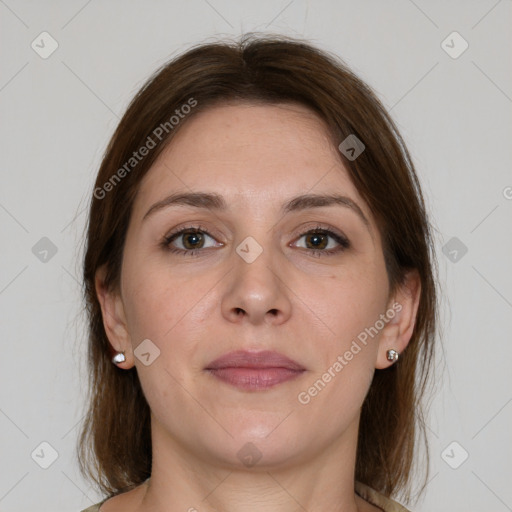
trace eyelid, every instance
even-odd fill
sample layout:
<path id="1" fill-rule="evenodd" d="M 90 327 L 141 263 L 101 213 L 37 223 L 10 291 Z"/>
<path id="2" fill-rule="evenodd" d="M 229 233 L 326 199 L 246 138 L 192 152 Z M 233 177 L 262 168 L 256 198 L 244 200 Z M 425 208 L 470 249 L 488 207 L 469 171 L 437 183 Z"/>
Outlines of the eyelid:
<path id="1" fill-rule="evenodd" d="M 294 239 L 294 244 L 301 238 L 311 233 L 322 232 L 335 240 L 340 247 L 333 249 L 325 250 L 327 249 L 304 249 L 311 252 L 321 252 L 327 254 L 334 254 L 350 248 L 352 245 L 348 237 L 341 231 L 329 225 L 317 222 L 308 227 L 301 226 L 299 233 Z"/>
<path id="2" fill-rule="evenodd" d="M 302 226 L 296 230 L 296 236 L 302 236 L 311 232 L 320 231 L 331 232 L 344 239 L 348 241 L 348 237 L 339 229 L 327 224 L 320 222 L 312 222 Z"/>
<path id="3" fill-rule="evenodd" d="M 176 235 L 180 234 L 184 231 L 188 230 L 201 232 L 206 234 L 217 241 L 218 241 L 218 238 L 223 238 L 216 231 L 215 229 L 207 227 L 200 223 L 191 223 L 189 224 L 181 225 L 173 229 L 163 237 L 165 241 L 166 240 L 170 240 Z"/>

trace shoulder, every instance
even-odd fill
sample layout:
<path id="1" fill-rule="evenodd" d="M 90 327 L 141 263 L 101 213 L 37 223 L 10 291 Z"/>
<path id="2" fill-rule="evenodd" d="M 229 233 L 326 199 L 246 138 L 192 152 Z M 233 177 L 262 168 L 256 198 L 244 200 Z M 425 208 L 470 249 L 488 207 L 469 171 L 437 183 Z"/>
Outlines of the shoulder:
<path id="1" fill-rule="evenodd" d="M 145 482 L 128 491 L 121 492 L 117 492 L 105 497 L 102 501 L 83 510 L 80 512 L 99 512 L 116 511 L 120 510 L 124 512 L 129 512 L 137 509 L 138 506 L 147 489 L 148 478 Z"/>
<path id="2" fill-rule="evenodd" d="M 99 512 L 100 508 L 100 507 L 104 502 L 105 500 L 102 501 L 87 508 L 79 512 Z"/>
<path id="3" fill-rule="evenodd" d="M 373 505 L 380 508 L 385 512 L 410 512 L 410 511 L 397 502 L 381 494 L 375 490 L 368 486 L 360 482 L 356 481 L 355 484 L 355 491 L 359 496 Z"/>

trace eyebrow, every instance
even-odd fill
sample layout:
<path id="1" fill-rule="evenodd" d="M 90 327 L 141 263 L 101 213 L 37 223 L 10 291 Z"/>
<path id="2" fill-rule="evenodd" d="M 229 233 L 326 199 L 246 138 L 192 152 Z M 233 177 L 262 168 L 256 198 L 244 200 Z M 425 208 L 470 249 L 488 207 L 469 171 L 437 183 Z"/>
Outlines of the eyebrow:
<path id="1" fill-rule="evenodd" d="M 190 206 L 201 209 L 205 209 L 217 211 L 224 211 L 228 209 L 227 204 L 223 196 L 215 193 L 195 192 L 189 193 L 180 193 L 172 194 L 152 205 L 143 217 L 143 221 L 156 212 L 168 207 L 175 206 Z M 292 198 L 281 206 L 281 213 L 286 214 L 292 212 L 322 207 L 333 206 L 343 206 L 352 210 L 358 215 L 369 229 L 370 223 L 357 203 L 348 197 L 335 194 L 305 194 Z"/>

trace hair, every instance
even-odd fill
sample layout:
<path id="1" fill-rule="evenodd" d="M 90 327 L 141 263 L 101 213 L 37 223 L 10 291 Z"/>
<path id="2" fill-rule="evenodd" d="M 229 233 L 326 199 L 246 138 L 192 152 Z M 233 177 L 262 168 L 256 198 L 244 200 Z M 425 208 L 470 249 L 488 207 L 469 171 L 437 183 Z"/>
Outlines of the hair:
<path id="1" fill-rule="evenodd" d="M 393 121 L 373 91 L 336 56 L 299 39 L 266 34 L 247 34 L 235 41 L 218 41 L 196 45 L 164 65 L 151 76 L 133 98 L 107 146 L 97 176 L 90 204 L 83 263 L 83 288 L 88 331 L 88 408 L 78 441 L 78 459 L 82 474 L 94 481 L 102 492 L 113 495 L 129 490 L 144 482 L 151 475 L 152 453 L 149 406 L 144 396 L 135 367 L 128 370 L 119 369 L 111 362 L 112 350 L 104 329 L 101 309 L 95 289 L 95 274 L 101 266 L 105 267 L 105 285 L 110 290 L 119 290 L 124 243 L 134 200 L 142 179 L 176 132 L 196 114 L 214 105 L 241 102 L 272 104 L 299 104 L 309 107 L 325 122 L 333 142 L 337 147 L 348 135 L 355 135 L 366 147 L 356 159 L 347 159 L 340 150 L 339 156 L 356 188 L 369 206 L 380 232 L 390 290 L 396 290 L 410 270 L 416 270 L 422 283 L 415 326 L 409 344 L 396 363 L 388 369 L 376 371 L 361 410 L 355 470 L 355 479 L 388 496 L 400 493 L 408 502 L 418 442 L 421 438 L 427 450 L 424 490 L 428 473 L 428 448 L 424 422 L 425 406 L 422 399 L 431 376 L 438 314 L 432 229 L 428 219 L 419 181 L 407 148 Z M 134 153 L 149 145 L 144 158 L 134 160 Z"/>

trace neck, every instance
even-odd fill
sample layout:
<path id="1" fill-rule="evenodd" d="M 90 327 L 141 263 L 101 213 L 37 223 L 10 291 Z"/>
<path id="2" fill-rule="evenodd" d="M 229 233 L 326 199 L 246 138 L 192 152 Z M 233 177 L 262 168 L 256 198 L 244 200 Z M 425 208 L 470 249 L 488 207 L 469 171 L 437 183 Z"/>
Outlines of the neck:
<path id="1" fill-rule="evenodd" d="M 299 510 L 315 511 L 356 512 L 365 509 L 364 502 L 354 493 L 354 472 L 357 441 L 358 421 L 348 427 L 339 438 L 329 442 L 323 450 L 314 449 L 314 454 L 295 455 L 293 461 L 263 464 L 265 457 L 251 468 L 227 461 L 220 463 L 218 459 L 211 459 L 195 447 L 184 447 L 166 434 L 156 420 L 152 418 L 153 461 L 151 478 L 146 482 L 146 489 L 138 510 L 150 510 L 154 512 L 212 512 L 220 510 L 224 512 L 237 512 L 241 509 L 248 512 L 295 512 Z"/>

